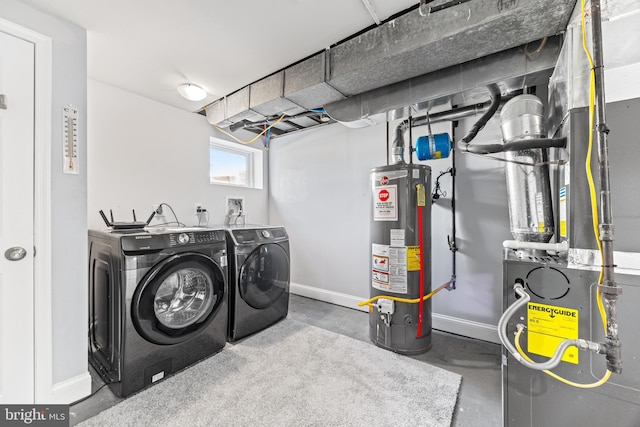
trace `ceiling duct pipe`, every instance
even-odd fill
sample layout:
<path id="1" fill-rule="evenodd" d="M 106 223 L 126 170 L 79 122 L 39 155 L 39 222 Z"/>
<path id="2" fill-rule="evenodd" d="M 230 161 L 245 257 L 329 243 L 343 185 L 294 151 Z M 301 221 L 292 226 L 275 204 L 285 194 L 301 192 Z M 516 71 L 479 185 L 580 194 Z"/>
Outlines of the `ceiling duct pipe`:
<path id="1" fill-rule="evenodd" d="M 514 48 L 426 74 L 351 96 L 345 99 L 325 104 L 324 109 L 332 119 L 347 126 L 353 123 L 411 105 L 421 105 L 431 101 L 445 103 L 449 102 L 454 105 L 463 105 L 472 100 L 486 101 L 487 86 L 499 83 L 499 87 L 506 93 L 511 93 L 540 84 L 546 84 L 555 66 L 561 46 L 561 36 L 550 37 L 539 55 L 534 61 L 526 58 L 526 46 Z"/>
<path id="2" fill-rule="evenodd" d="M 440 98 L 448 98 L 452 105 L 462 105 L 484 96 L 487 84 L 498 82 L 505 93 L 526 86 L 536 85 L 549 76 L 555 65 L 560 46 L 561 34 L 565 29 L 577 0 L 484 1 L 480 0 L 423 0 L 423 16 L 413 7 L 383 20 L 378 25 L 365 29 L 326 49 L 261 79 L 208 105 L 203 110 L 211 124 L 223 127 L 242 121 L 259 122 L 270 116 L 292 115 L 324 106 L 331 118 L 350 127 L 360 127 L 380 123 L 378 115 L 402 107 Z M 536 51 L 534 58 L 527 48 L 527 44 L 544 39 L 546 43 Z M 310 128 L 318 124 L 306 119 L 301 126 Z"/>

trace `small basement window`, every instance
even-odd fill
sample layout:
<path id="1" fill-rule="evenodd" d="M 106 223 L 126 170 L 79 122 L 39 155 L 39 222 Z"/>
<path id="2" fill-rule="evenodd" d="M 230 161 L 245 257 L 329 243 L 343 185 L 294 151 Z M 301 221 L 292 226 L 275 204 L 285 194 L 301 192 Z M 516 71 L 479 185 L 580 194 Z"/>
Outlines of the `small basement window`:
<path id="1" fill-rule="evenodd" d="M 263 154 L 262 150 L 247 146 L 215 138 L 210 138 L 210 183 L 259 189 L 263 189 Z"/>

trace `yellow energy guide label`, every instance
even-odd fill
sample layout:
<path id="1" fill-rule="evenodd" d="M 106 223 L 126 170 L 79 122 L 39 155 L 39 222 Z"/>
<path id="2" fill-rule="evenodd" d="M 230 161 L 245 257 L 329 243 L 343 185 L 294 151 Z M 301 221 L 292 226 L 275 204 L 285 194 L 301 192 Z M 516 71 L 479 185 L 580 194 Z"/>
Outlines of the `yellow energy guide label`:
<path id="1" fill-rule="evenodd" d="M 420 246 L 407 246 L 407 271 L 420 271 Z"/>
<path id="2" fill-rule="evenodd" d="M 579 331 L 579 311 L 574 309 L 535 303 L 528 303 L 527 307 L 528 327 L 528 352 L 547 357 L 552 357 L 560 343 L 565 339 L 577 339 Z M 579 364 L 578 355 L 579 351 L 576 346 L 571 346 L 565 352 L 562 360 L 568 363 Z"/>

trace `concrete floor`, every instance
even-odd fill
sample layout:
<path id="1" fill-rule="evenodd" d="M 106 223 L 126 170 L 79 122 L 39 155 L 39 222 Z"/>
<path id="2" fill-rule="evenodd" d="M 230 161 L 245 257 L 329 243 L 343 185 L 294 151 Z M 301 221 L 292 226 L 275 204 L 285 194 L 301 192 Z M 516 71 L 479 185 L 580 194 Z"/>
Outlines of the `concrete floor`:
<path id="1" fill-rule="evenodd" d="M 462 384 L 455 411 L 452 426 L 457 427 L 494 427 L 502 424 L 501 404 L 501 349 L 499 345 L 437 331 L 433 331 L 433 346 L 428 352 L 413 356 L 408 356 L 462 375 Z M 290 297 L 289 318 L 344 335 L 362 341 L 369 342 L 368 319 L 367 313 L 294 295 Z M 70 425 L 75 425 L 122 401 L 112 393 L 108 387 L 104 387 L 91 397 L 70 407 Z M 103 386 L 100 378 L 91 370 L 94 379 L 93 391 Z"/>

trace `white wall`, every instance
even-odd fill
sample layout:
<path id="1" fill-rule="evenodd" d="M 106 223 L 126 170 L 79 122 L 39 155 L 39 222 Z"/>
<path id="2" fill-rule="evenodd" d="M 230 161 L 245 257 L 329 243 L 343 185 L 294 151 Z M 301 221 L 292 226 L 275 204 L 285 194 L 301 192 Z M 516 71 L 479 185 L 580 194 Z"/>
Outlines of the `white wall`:
<path id="1" fill-rule="evenodd" d="M 270 197 L 269 216 L 271 221 L 285 226 L 290 236 L 292 285 L 293 292 L 323 300 L 349 306 L 368 295 L 368 278 L 370 248 L 368 231 L 370 198 L 368 174 L 372 168 L 386 163 L 386 148 L 385 125 L 359 129 L 348 129 L 335 124 L 322 128 L 275 139 L 270 145 Z"/>
<path id="2" fill-rule="evenodd" d="M 250 223 L 268 223 L 268 193 L 266 189 L 260 190 L 209 184 L 209 137 L 225 138 L 210 125 L 204 116 L 180 110 L 94 80 L 89 80 L 88 207 L 88 228 L 105 228 L 104 224 L 97 211 L 113 209 L 115 220 L 128 221 L 132 219 L 131 209 L 135 209 L 139 220 L 146 220 L 152 211 L 152 206 L 164 202 L 170 204 L 180 221 L 189 226 L 197 224 L 198 220 L 194 213 L 195 202 L 202 203 L 209 213 L 209 225 L 224 223 L 225 203 L 225 194 L 245 197 L 245 207 Z M 165 215 L 154 219 L 151 225 L 174 220 L 169 210 L 164 208 Z M 264 155 L 265 177 L 268 172 L 266 166 L 268 156 Z M 252 147 L 261 148 L 260 139 Z"/>
<path id="3" fill-rule="evenodd" d="M 443 291 L 433 297 L 434 327 L 452 332 L 492 341 L 498 341 L 495 328 L 502 312 L 502 241 L 511 239 L 506 192 L 506 182 L 503 163 L 469 154 L 456 153 L 456 195 L 457 267 L 457 290 L 449 292 Z M 451 232 L 450 216 L 446 213 L 450 208 L 450 193 L 445 200 L 440 199 L 434 207 L 432 254 L 434 266 L 432 276 L 434 287 L 447 280 L 451 267 L 451 256 L 446 245 L 446 235 Z M 495 116 L 472 142 L 477 143 L 494 143 L 501 138 L 499 119 Z M 461 139 L 477 118 L 473 117 L 463 120 L 455 130 L 456 140 Z M 451 192 L 450 177 L 442 178 L 441 184 L 444 190 Z M 433 174 L 443 170 L 432 165 Z"/>
<path id="4" fill-rule="evenodd" d="M 50 191 L 51 201 L 51 269 L 53 364 L 52 379 L 54 385 L 88 374 L 87 367 L 87 285 L 86 182 L 87 170 L 86 163 L 87 83 L 86 64 L 87 60 L 86 31 L 78 26 L 45 14 L 19 1 L 11 0 L 0 0 L 0 17 L 37 32 L 51 38 L 53 50 L 52 94 L 51 161 Z M 62 108 L 71 104 L 79 110 L 79 175 L 67 175 L 62 173 Z"/>
<path id="5" fill-rule="evenodd" d="M 357 302 L 369 297 L 369 232 L 370 204 L 369 173 L 372 168 L 386 164 L 386 125 L 381 125 L 360 129 L 351 129 L 335 124 L 318 130 L 296 134 L 274 140 L 270 150 L 270 221 L 285 225 L 291 237 L 292 292 L 330 302 L 356 308 Z M 456 333 L 497 342 L 496 326 L 502 310 L 502 241 L 510 238 L 504 169 L 502 163 L 460 153 L 457 158 L 456 196 L 457 202 L 457 290 L 451 292 L 443 291 L 433 298 L 434 327 Z M 433 206 L 432 281 L 434 287 L 450 279 L 452 271 L 452 259 L 445 237 L 451 233 L 451 176 L 441 178 L 441 187 L 448 195 Z M 491 121 L 473 142 L 493 142 L 501 136 L 497 117 Z M 431 166 L 433 179 L 452 164 L 451 158 L 423 163 Z M 456 131 L 458 140 L 477 118 L 472 117 L 461 121 Z M 414 139 L 420 135 L 419 129 L 413 132 Z"/>
<path id="6" fill-rule="evenodd" d="M 502 312 L 502 241 L 513 238 L 509 231 L 509 224 L 504 163 L 465 153 L 456 153 L 456 243 L 458 250 L 456 257 L 456 291 L 441 291 L 432 301 L 435 328 L 490 341 L 498 341 L 495 328 Z M 432 288 L 436 288 L 451 278 L 453 263 L 452 254 L 448 246 L 447 237 L 452 235 L 452 216 L 451 212 L 452 178 L 447 174 L 440 179 L 441 189 L 447 194 L 432 205 Z M 473 140 L 473 144 L 494 143 L 502 138 L 498 120 L 495 116 Z M 446 132 L 460 140 L 478 117 L 470 117 L 459 122 L 458 127 L 452 128 L 450 122 L 433 125 L 433 133 Z M 446 159 L 426 161 L 413 161 L 432 167 L 432 187 L 438 175 L 453 165 L 453 155 Z M 413 129 L 414 139 L 427 133 L 427 129 L 423 127 Z"/>

